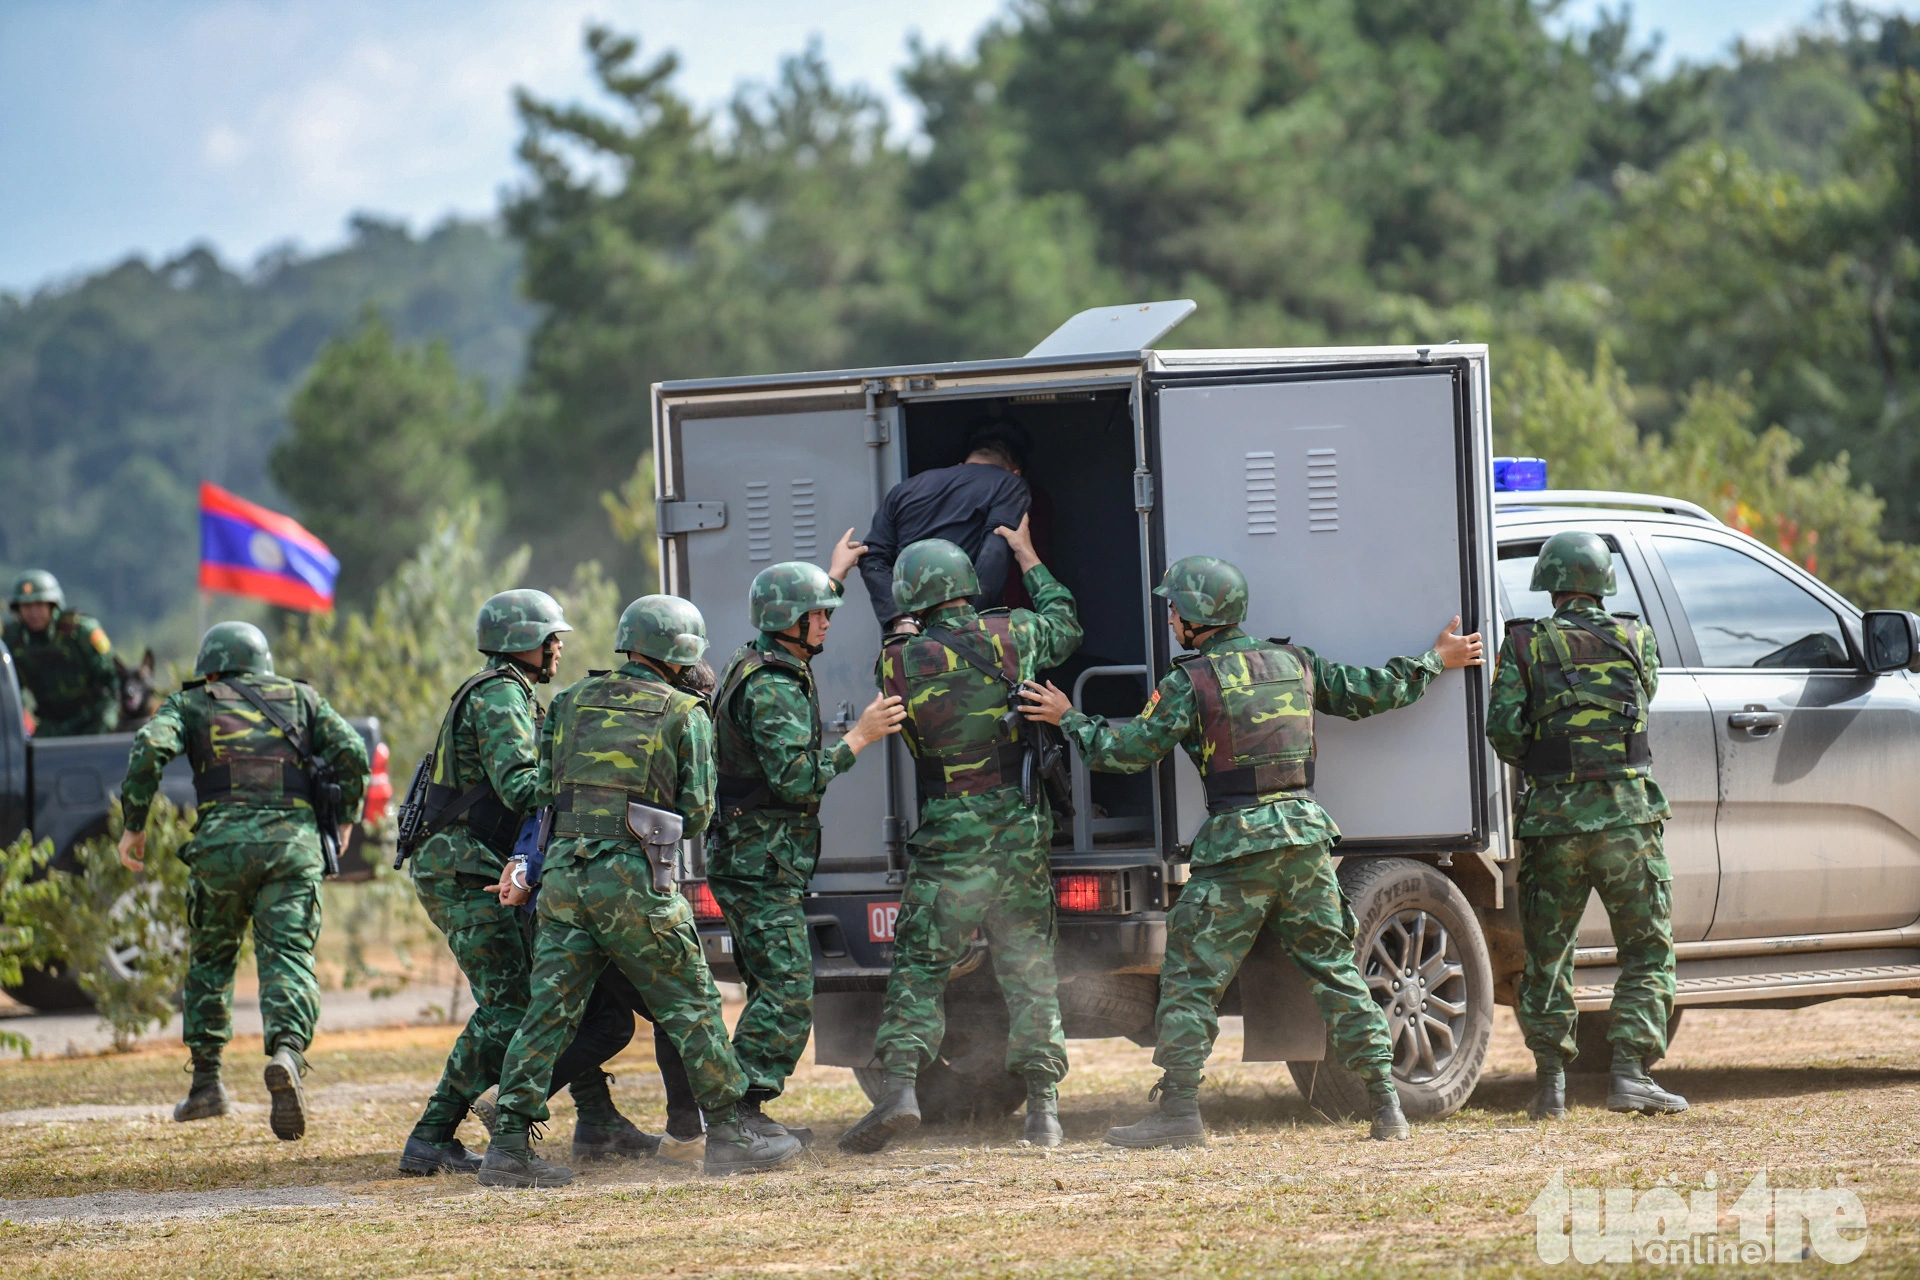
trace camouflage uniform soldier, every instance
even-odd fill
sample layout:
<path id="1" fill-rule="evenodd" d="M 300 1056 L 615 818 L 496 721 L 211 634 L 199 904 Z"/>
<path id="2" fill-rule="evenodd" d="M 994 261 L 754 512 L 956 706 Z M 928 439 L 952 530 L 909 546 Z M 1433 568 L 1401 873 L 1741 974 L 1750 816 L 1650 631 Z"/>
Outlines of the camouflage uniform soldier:
<path id="1" fill-rule="evenodd" d="M 898 699 L 878 695 L 845 737 L 831 748 L 823 748 L 821 718 L 809 660 L 821 651 L 832 613 L 842 602 L 843 582 L 865 550 L 848 532 L 835 547 L 829 571 L 801 561 L 776 564 L 758 573 L 749 589 L 749 620 L 760 634 L 737 650 L 721 679 L 715 703 L 718 814 L 707 847 L 708 882 L 726 919 L 749 998 L 732 1041 L 749 1085 L 740 1107 L 744 1123 L 764 1133 L 783 1131 L 763 1113 L 764 1103 L 779 1096 L 807 1043 L 812 1021 L 813 975 L 802 897 L 819 857 L 821 832 L 817 813 L 826 788 L 866 746 L 895 731 L 904 714 Z M 805 1144 L 811 1131 L 791 1130 Z"/>
<path id="2" fill-rule="evenodd" d="M 1026 804 L 1020 786 L 1024 747 L 1009 707 L 1010 688 L 1067 659 L 1083 637 L 1072 596 L 1038 560 L 1024 517 L 1018 529 L 996 528 L 1012 549 L 1036 609 L 976 613 L 977 576 L 965 552 L 953 543 L 931 538 L 906 547 L 895 564 L 894 595 L 899 610 L 921 615 L 921 634 L 889 636 L 880 659 L 881 688 L 904 701 L 908 718 L 903 730 L 915 760 L 921 798 L 920 819 L 896 928 L 891 970 L 876 1047 L 888 1078 L 883 1098 L 839 1140 L 842 1150 L 871 1153 L 919 1125 L 916 1079 L 937 1057 L 944 1037 L 944 993 L 950 971 L 962 957 L 976 929 L 984 931 L 1011 1021 L 1006 1068 L 1027 1081 L 1027 1140 L 1050 1147 L 1060 1141 L 1056 1086 L 1068 1071 L 1053 955 L 1056 928 L 1049 858 L 1053 815 L 1044 795 Z"/>
<path id="3" fill-rule="evenodd" d="M 1658 682 L 1659 655 L 1653 631 L 1630 614 L 1606 614 L 1599 601 L 1616 590 L 1611 550 L 1597 534 L 1567 531 L 1549 538 L 1535 564 L 1530 590 L 1551 592 L 1556 611 L 1550 619 L 1509 621 L 1491 692 L 1487 734 L 1499 757 L 1528 774 L 1531 785 L 1516 802 L 1516 835 L 1522 840 L 1521 909 L 1526 958 L 1518 993 L 1517 1017 L 1536 1061 L 1538 1089 L 1528 1111 L 1535 1120 L 1565 1116 L 1565 1065 L 1576 1056 L 1573 962 L 1578 923 L 1591 892 L 1598 892 L 1610 920 L 1621 969 L 1612 1000 L 1610 1110 L 1654 1114 L 1684 1111 L 1686 1100 L 1655 1085 L 1645 1067 L 1664 1053 L 1675 988 L 1675 959 L 1670 929 L 1671 874 L 1662 849 L 1662 826 L 1670 807 L 1651 775 L 1646 716 Z"/>
<path id="4" fill-rule="evenodd" d="M 718 994 L 702 954 L 688 902 L 669 882 L 681 831 L 703 830 L 713 813 L 712 725 L 700 699 L 674 683 L 684 668 L 699 661 L 707 645 L 704 622 L 695 606 L 677 597 L 651 594 L 630 604 L 620 618 L 615 647 L 629 658 L 616 672 L 596 672 L 557 695 L 542 727 L 537 801 L 554 806 L 553 831 L 540 882 L 531 1007 L 509 1047 L 500 1085 L 495 1133 L 479 1177 L 484 1186 L 563 1186 L 573 1175 L 532 1154 L 529 1131 L 547 1117 L 547 1086 L 557 1056 L 574 1033 L 597 977 L 610 961 L 625 974 L 677 1046 L 707 1120 L 706 1170 L 719 1175 L 771 1168 L 797 1157 L 801 1145 L 788 1135 L 763 1135 L 740 1124 L 736 1106 L 747 1084 L 727 1037 Z M 656 857 L 666 874 L 656 879 Z"/>
<path id="5" fill-rule="evenodd" d="M 1187 557 L 1170 566 L 1154 593 L 1171 601 L 1173 638 L 1185 650 L 1138 717 L 1118 729 L 1072 709 L 1059 689 L 1028 687 L 1029 716 L 1062 725 L 1092 769 L 1128 773 L 1146 769 L 1181 745 L 1202 772 L 1210 811 L 1191 846 L 1192 876 L 1169 913 L 1156 1023 L 1159 1114 L 1107 1133 L 1107 1142 L 1130 1147 L 1188 1146 L 1206 1142 L 1197 1099 L 1202 1070 L 1218 1034 L 1216 1007 L 1262 929 L 1269 929 L 1308 978 L 1343 1065 L 1365 1079 L 1374 1110 L 1371 1137 L 1400 1140 L 1410 1135 L 1392 1080 L 1393 1049 L 1386 1020 L 1357 970 L 1353 919 L 1329 860 L 1338 828 L 1312 798 L 1315 711 L 1355 720 L 1415 702 L 1444 668 L 1479 664 L 1480 637 L 1457 635 L 1457 618 L 1421 658 L 1394 658 L 1382 669 L 1331 663 L 1304 647 L 1249 637 L 1238 626 L 1248 611 L 1248 584 L 1236 566 L 1210 557 Z"/>
<path id="6" fill-rule="evenodd" d="M 246 694 L 268 703 L 337 778 L 343 815 L 360 812 L 370 769 L 362 738 L 309 685 L 275 675 L 265 635 L 249 623 L 225 622 L 208 629 L 196 659 L 194 679 L 168 698 L 136 735 L 122 792 L 125 833 L 120 843 L 121 861 L 135 872 L 144 869 L 145 823 L 165 765 L 184 752 L 193 766 L 197 805 L 196 835 L 180 856 L 189 867 L 188 910 L 190 960 L 185 985 L 183 1038 L 192 1056 L 193 1087 L 174 1114 L 180 1122 L 228 1113 L 230 1103 L 219 1073 L 222 1052 L 231 1035 L 231 995 L 238 952 L 250 922 L 257 952 L 273 1133 L 282 1140 L 297 1140 L 305 1131 L 304 1097 L 300 1080 L 320 1007 L 312 955 L 321 925 L 320 887 L 325 867 L 301 755 Z M 347 822 L 338 833 L 343 848 L 352 825 Z"/>
<path id="7" fill-rule="evenodd" d="M 481 1094 L 498 1081 L 508 1045 L 528 1006 L 532 945 L 520 911 L 498 897 L 498 881 L 537 786 L 539 709 L 533 687 L 552 680 L 564 644 L 558 636 L 571 630 L 557 601 L 542 591 L 524 589 L 498 593 L 483 604 L 476 621 L 476 646 L 489 660 L 453 694 L 435 746 L 435 770 L 429 785 L 427 822 L 430 834 L 411 858 L 410 870 L 417 895 L 466 975 L 476 1006 L 447 1060 L 442 1079 L 407 1142 L 398 1166 L 403 1174 L 478 1173 L 482 1161 L 457 1139 L 456 1129 Z M 578 1081 L 574 1093 L 579 1116 L 575 1148 L 612 1147 L 639 1131 L 614 1108 L 604 1072 L 595 1070 Z"/>
<path id="8" fill-rule="evenodd" d="M 112 659 L 110 641 L 97 619 L 65 610 L 64 593 L 53 575 L 43 570 L 27 570 L 16 579 L 10 598 L 11 619 L 5 623 L 3 639 L 13 656 L 21 685 L 33 695 L 37 734 L 44 737 L 85 735 L 113 732 L 118 722 L 119 678 Z"/>

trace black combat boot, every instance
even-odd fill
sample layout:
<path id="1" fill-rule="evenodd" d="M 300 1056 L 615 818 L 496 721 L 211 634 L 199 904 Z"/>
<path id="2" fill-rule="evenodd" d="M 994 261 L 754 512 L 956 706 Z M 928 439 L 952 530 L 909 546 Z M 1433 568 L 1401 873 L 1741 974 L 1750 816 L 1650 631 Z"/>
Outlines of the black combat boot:
<path id="1" fill-rule="evenodd" d="M 765 1103 L 777 1095 L 761 1089 L 750 1089 L 737 1106 L 740 1122 L 755 1132 L 771 1137 L 784 1134 L 792 1136 L 801 1143 L 802 1147 L 810 1147 L 814 1139 L 813 1131 L 809 1127 L 783 1125 L 765 1114 L 763 1108 Z"/>
<path id="2" fill-rule="evenodd" d="M 1526 1109 L 1528 1117 L 1534 1121 L 1565 1119 L 1567 1115 L 1565 1072 L 1563 1067 L 1538 1065 L 1536 1069 L 1536 1090 Z"/>
<path id="3" fill-rule="evenodd" d="M 1027 1083 L 1026 1117 L 1023 1137 L 1026 1142 L 1037 1147 L 1056 1147 L 1062 1143 L 1064 1136 L 1058 1117 L 1057 1086 L 1049 1077 L 1029 1076 Z"/>
<path id="4" fill-rule="evenodd" d="M 1689 1109 L 1685 1098 L 1665 1090 L 1656 1084 L 1648 1073 L 1640 1056 L 1616 1048 L 1612 1062 L 1607 1107 L 1610 1112 L 1649 1115 L 1682 1113 Z"/>
<path id="5" fill-rule="evenodd" d="M 231 1113 L 231 1101 L 222 1081 L 220 1059 L 194 1058 L 189 1068 L 192 1074 L 189 1095 L 174 1108 L 173 1117 L 177 1122 L 187 1122 L 225 1115 Z"/>
<path id="6" fill-rule="evenodd" d="M 479 1185 L 508 1188 L 547 1188 L 565 1186 L 573 1180 L 573 1170 L 548 1163 L 533 1152 L 528 1131 L 499 1132 L 490 1144 L 478 1176 Z"/>
<path id="7" fill-rule="evenodd" d="M 1150 1092 L 1149 1101 L 1158 1100 L 1158 1111 L 1131 1125 L 1109 1128 L 1104 1140 L 1111 1145 L 1138 1149 L 1155 1148 L 1174 1148 L 1206 1145 L 1207 1139 L 1197 1099 L 1198 1080 L 1188 1085 L 1174 1085 L 1164 1078 Z"/>
<path id="8" fill-rule="evenodd" d="M 650 1158 L 657 1154 L 661 1138 L 641 1130 L 616 1109 L 609 1088 L 612 1077 L 596 1069 L 573 1081 L 570 1088 L 578 1112 L 570 1154 L 578 1161 L 615 1158 L 632 1159 Z"/>
<path id="9" fill-rule="evenodd" d="M 457 1137 L 434 1139 L 422 1137 L 417 1131 L 407 1139 L 398 1167 L 401 1174 L 407 1176 L 432 1176 L 438 1174 L 478 1174 L 483 1166 L 483 1158 L 478 1154 L 468 1151 Z"/>
<path id="10" fill-rule="evenodd" d="M 296 1141 L 303 1137 L 306 1129 L 306 1113 L 301 1078 L 307 1069 L 301 1049 L 290 1042 L 282 1042 L 275 1050 L 264 1072 L 264 1080 L 271 1097 L 270 1127 L 275 1136 L 284 1141 Z"/>
<path id="11" fill-rule="evenodd" d="M 800 1158 L 802 1150 L 800 1141 L 787 1133 L 771 1136 L 755 1131 L 742 1122 L 735 1106 L 706 1112 L 706 1134 L 703 1167 L 706 1175 L 719 1176 L 767 1171 Z"/>
<path id="12" fill-rule="evenodd" d="M 1396 1088 L 1390 1080 L 1368 1084 L 1368 1092 L 1373 1114 L 1369 1136 L 1372 1141 L 1396 1141 L 1410 1139 L 1411 1129 L 1402 1109 Z"/>
<path id="13" fill-rule="evenodd" d="M 917 1101 L 914 1078 L 889 1074 L 886 1078 L 886 1092 L 870 1111 L 840 1137 L 838 1145 L 842 1151 L 859 1154 L 878 1153 L 893 1139 L 911 1133 L 920 1126 L 921 1116 Z"/>

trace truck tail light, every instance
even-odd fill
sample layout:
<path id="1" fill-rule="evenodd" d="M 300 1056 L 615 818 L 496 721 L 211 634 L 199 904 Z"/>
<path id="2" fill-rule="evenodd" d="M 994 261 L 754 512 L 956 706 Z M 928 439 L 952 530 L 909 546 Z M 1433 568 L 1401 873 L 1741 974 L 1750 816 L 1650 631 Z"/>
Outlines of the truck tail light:
<path id="1" fill-rule="evenodd" d="M 1088 914 L 1118 914 L 1126 911 L 1123 873 L 1116 871 L 1057 873 L 1053 878 L 1058 907 L 1062 912 Z"/>
<path id="2" fill-rule="evenodd" d="M 383 741 L 375 745 L 370 763 L 371 767 L 363 815 L 364 821 L 377 822 L 385 818 L 394 793 L 389 773 L 390 753 L 388 745 Z"/>
<path id="3" fill-rule="evenodd" d="M 694 881 L 683 885 L 683 892 L 692 904 L 695 920 L 702 923 L 715 923 L 723 921 L 724 915 L 708 884 L 704 881 Z"/>

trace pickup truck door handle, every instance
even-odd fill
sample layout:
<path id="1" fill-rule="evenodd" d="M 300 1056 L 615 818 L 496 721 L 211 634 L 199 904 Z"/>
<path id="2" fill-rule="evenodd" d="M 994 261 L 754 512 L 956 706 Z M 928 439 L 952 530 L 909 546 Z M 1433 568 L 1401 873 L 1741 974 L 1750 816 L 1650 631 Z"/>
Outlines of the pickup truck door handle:
<path id="1" fill-rule="evenodd" d="M 1762 734 L 1783 726 L 1785 719 L 1784 713 L 1771 711 L 1758 707 L 1750 707 L 1745 710 L 1728 715 L 1728 723 L 1731 728 L 1757 734 Z"/>

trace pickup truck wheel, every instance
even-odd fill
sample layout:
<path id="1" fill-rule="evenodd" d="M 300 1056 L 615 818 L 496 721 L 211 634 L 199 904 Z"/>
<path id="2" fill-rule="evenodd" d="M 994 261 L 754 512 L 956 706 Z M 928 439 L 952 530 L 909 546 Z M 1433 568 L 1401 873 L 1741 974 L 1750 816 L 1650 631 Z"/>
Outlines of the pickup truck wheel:
<path id="1" fill-rule="evenodd" d="M 6 994 L 15 1001 L 41 1012 L 83 1011 L 94 1007 L 94 1000 L 80 985 L 76 976 L 63 964 L 57 961 L 46 967 L 23 968 L 21 983 L 3 988 Z"/>
<path id="2" fill-rule="evenodd" d="M 1604 1010 L 1584 1011 L 1578 1015 L 1575 1033 L 1578 1055 L 1568 1069 L 1571 1074 L 1586 1075 L 1605 1075 L 1611 1070 L 1612 1048 L 1608 1039 L 1611 1023 L 1610 1013 Z M 1667 1040 L 1670 1047 L 1685 1010 L 1676 1007 L 1671 1013 L 1667 1026 Z M 1655 1058 L 1646 1064 L 1650 1067 L 1660 1059 Z"/>
<path id="3" fill-rule="evenodd" d="M 1394 1051 L 1394 1077 L 1404 1111 L 1412 1120 L 1431 1120 L 1450 1115 L 1465 1103 L 1479 1079 L 1491 1037 L 1493 1001 L 1492 968 L 1476 916 L 1461 891 L 1436 867 L 1403 858 L 1345 859 L 1337 874 L 1357 920 L 1357 956 L 1362 977 L 1386 1014 Z M 1290 1074 L 1309 1104 L 1332 1119 L 1347 1119 L 1370 1114 L 1364 1081 L 1340 1065 L 1330 1040 L 1322 1062 L 1288 1062 Z"/>

